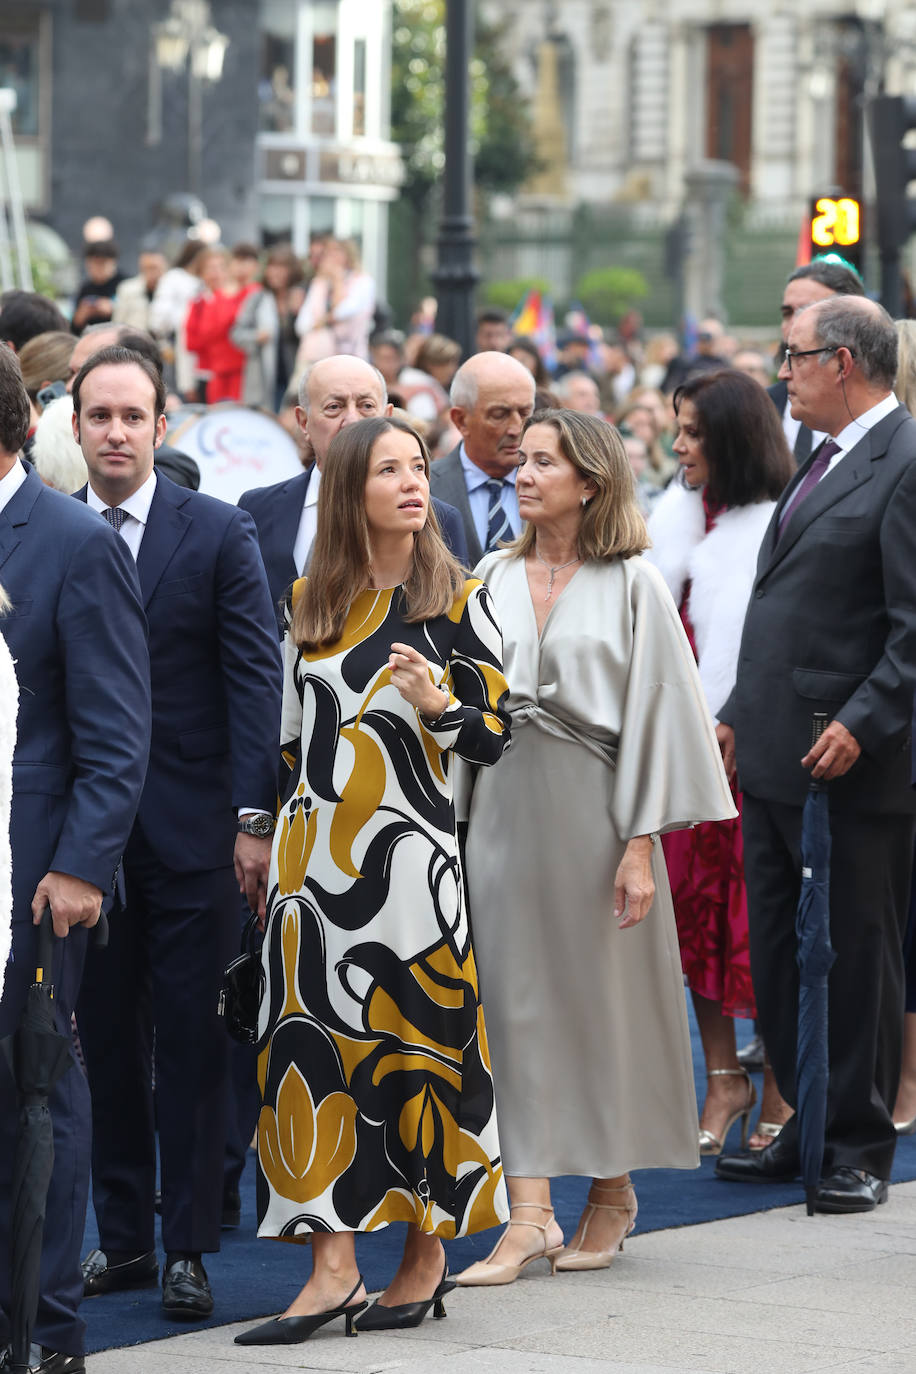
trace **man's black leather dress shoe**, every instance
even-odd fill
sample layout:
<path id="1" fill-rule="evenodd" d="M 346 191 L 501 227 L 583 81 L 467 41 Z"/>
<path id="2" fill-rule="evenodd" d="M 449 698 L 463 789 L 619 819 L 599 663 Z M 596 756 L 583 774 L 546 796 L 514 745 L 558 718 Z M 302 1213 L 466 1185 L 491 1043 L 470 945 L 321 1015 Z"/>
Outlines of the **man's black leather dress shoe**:
<path id="1" fill-rule="evenodd" d="M 814 1205 L 815 1211 L 825 1213 L 848 1213 L 872 1211 L 878 1205 L 887 1201 L 888 1193 L 888 1183 L 865 1171 L 847 1166 L 839 1166 L 818 1184 Z"/>
<path id="2" fill-rule="evenodd" d="M 28 1368 L 31 1374 L 86 1374 L 85 1356 L 68 1355 L 46 1347 L 32 1345 Z M 13 1369 L 11 1353 L 7 1350 L 0 1361 L 0 1372 Z"/>
<path id="3" fill-rule="evenodd" d="M 746 1152 L 735 1155 L 721 1155 L 716 1162 L 716 1175 L 729 1181 L 767 1183 L 779 1183 L 793 1180 L 799 1174 L 799 1162 L 796 1150 L 788 1147 L 778 1139 L 759 1152 Z"/>
<path id="4" fill-rule="evenodd" d="M 85 1297 L 123 1290 L 156 1286 L 159 1269 L 155 1251 L 145 1253 L 123 1262 L 110 1264 L 105 1253 L 94 1248 L 81 1263 Z"/>
<path id="5" fill-rule="evenodd" d="M 199 1320 L 209 1316 L 213 1310 L 213 1299 L 206 1272 L 199 1258 L 180 1258 L 167 1265 L 164 1275 L 162 1304 L 164 1316 L 180 1320 Z"/>

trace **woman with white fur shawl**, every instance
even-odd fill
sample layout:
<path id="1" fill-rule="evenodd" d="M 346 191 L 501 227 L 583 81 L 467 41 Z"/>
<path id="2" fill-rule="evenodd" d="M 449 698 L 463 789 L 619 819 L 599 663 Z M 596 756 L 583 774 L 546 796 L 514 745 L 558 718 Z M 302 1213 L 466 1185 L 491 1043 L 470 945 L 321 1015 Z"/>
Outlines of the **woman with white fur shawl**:
<path id="1" fill-rule="evenodd" d="M 5 972 L 10 950 L 12 909 L 10 830 L 10 816 L 12 792 L 12 760 L 16 736 L 16 722 L 18 707 L 18 687 L 12 657 L 0 632 L 0 997 L 2 995 Z M 0 618 L 8 607 L 6 596 L 0 586 Z"/>
<path id="2" fill-rule="evenodd" d="M 674 393 L 679 430 L 674 449 L 682 470 L 657 502 L 648 523 L 652 546 L 646 555 L 662 573 L 675 600 L 697 657 L 700 679 L 714 720 L 734 686 L 743 622 L 753 585 L 759 549 L 778 497 L 793 472 L 793 464 L 775 408 L 761 385 L 741 372 L 726 370 L 698 375 Z M 719 1155 L 731 1125 L 741 1117 L 743 1146 L 757 1093 L 737 1058 L 733 1017 L 755 1015 L 748 943 L 748 923 L 740 819 L 709 823 L 663 837 L 686 982 L 690 987 L 706 1060 L 708 1087 L 700 1123 L 700 1153 Z M 761 1116 L 750 1148 L 762 1148 L 776 1136 L 791 1111 L 778 1094 L 772 1074 L 766 1074 Z M 741 800 L 734 777 L 730 779 L 739 813 Z"/>

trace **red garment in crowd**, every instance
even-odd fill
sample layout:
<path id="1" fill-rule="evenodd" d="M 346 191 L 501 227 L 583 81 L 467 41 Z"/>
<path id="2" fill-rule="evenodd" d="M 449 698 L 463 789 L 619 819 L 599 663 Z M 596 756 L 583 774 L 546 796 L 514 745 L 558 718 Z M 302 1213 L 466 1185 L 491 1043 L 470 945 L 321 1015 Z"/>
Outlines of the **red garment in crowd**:
<path id="1" fill-rule="evenodd" d="M 672 894 L 684 974 L 690 990 L 722 1005 L 722 1013 L 733 1017 L 755 1017 L 756 1013 L 750 966 L 747 903 L 743 861 L 743 844 L 740 815 L 743 798 L 732 784 L 732 793 L 739 815 L 735 819 L 704 823 L 689 829 L 666 833 L 662 840 Z M 693 631 L 687 611 L 691 586 L 686 584 L 679 612 L 692 647 L 696 651 Z M 724 507 L 708 503 L 704 494 L 707 533 Z"/>
<path id="2" fill-rule="evenodd" d="M 185 326 L 186 343 L 188 350 L 197 356 L 198 368 L 201 373 L 209 374 L 206 387 L 206 398 L 208 405 L 222 400 L 241 400 L 243 372 L 248 356 L 231 342 L 229 335 L 241 305 L 248 295 L 261 288 L 254 284 L 236 293 L 217 293 L 208 297 L 197 297 L 190 306 Z"/>

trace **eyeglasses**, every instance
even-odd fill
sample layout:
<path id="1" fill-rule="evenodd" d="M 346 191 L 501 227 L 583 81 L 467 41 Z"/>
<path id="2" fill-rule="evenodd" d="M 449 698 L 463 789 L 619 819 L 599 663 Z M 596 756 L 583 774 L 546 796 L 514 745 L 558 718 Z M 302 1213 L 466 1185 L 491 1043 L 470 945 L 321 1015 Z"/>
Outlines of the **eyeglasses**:
<path id="1" fill-rule="evenodd" d="M 813 356 L 825 353 L 832 354 L 836 353 L 840 347 L 847 347 L 844 345 L 837 346 L 826 346 L 809 350 L 790 351 L 787 347 L 783 351 L 783 357 L 788 370 L 791 372 L 794 360 L 810 356 Z M 851 357 L 855 358 L 855 354 L 852 349 L 847 349 Z"/>

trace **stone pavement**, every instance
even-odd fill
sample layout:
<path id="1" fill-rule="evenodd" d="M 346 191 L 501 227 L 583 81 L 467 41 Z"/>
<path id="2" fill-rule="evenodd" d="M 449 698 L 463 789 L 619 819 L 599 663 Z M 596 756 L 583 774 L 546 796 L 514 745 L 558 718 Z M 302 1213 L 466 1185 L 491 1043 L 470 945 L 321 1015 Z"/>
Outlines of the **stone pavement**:
<path id="1" fill-rule="evenodd" d="M 242 1374 L 248 1371 L 352 1371 L 356 1374 L 596 1374 L 607 1369 L 626 1374 L 848 1374 L 858 1371 L 916 1374 L 916 1181 L 892 1187 L 889 1204 L 862 1216 L 806 1218 L 802 1206 L 632 1237 L 609 1271 L 550 1276 L 545 1264 L 536 1266 L 511 1287 L 457 1291 L 447 1300 L 448 1319 L 437 1323 L 430 1318 L 414 1331 L 344 1339 L 341 1321 L 299 1346 L 260 1349 L 234 1346 L 231 1338 L 240 1327 L 228 1326 L 90 1356 L 86 1374 Z"/>

